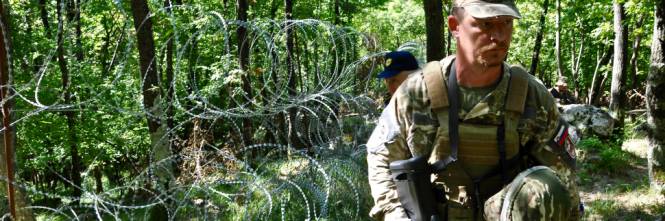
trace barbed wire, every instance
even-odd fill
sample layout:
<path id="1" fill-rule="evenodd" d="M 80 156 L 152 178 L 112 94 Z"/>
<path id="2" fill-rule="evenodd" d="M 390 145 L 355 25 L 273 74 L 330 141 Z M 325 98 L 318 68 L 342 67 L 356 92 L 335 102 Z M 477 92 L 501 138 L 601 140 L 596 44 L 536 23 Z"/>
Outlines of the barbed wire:
<path id="1" fill-rule="evenodd" d="M 285 220 L 366 219 L 371 202 L 366 176 L 365 143 L 381 108 L 383 96 L 377 89 L 382 84 L 373 77 L 381 68 L 383 52 L 375 39 L 356 30 L 313 19 L 282 21 L 264 19 L 241 21 L 226 18 L 222 13 L 194 5 L 180 5 L 156 9 L 149 17 L 163 33 L 155 32 L 157 44 L 155 62 L 160 74 L 164 74 L 168 40 L 174 44 L 173 81 L 159 83 L 162 96 L 156 111 L 146 109 L 142 104 L 141 79 L 135 50 L 137 46 L 131 18 L 119 0 L 114 2 L 113 20 L 112 30 L 97 26 L 87 27 L 91 35 L 108 35 L 109 61 L 95 58 L 93 49 L 83 61 L 70 60 L 72 103 L 65 103 L 56 65 L 57 41 L 49 39 L 47 47 L 31 47 L 20 56 L 34 56 L 33 65 L 38 71 L 19 68 L 9 69 L 15 78 L 9 86 L 15 106 L 12 126 L 18 129 L 17 154 L 20 174 L 56 175 L 63 188 L 49 189 L 37 184 L 37 178 L 22 177 L 12 184 L 35 203 L 22 208 L 47 219 L 90 220 L 145 220 L 153 216 L 153 212 L 163 209 L 171 220 Z M 79 128 L 83 142 L 78 146 L 87 160 L 82 171 L 83 183 L 78 187 L 61 164 L 67 164 L 67 139 L 64 131 L 48 131 L 61 112 L 74 112 L 81 127 L 95 127 L 90 131 Z M 239 28 L 247 29 L 250 65 L 247 70 L 240 69 L 235 31 Z M 145 118 L 164 119 L 169 117 L 176 123 L 152 143 Z M 155 158 L 150 147 L 155 142 L 167 143 L 172 153 L 162 159 Z M 68 36 L 65 42 L 73 41 L 68 30 L 74 28 L 73 21 L 58 25 L 57 31 Z M 106 174 L 99 181 L 94 174 L 105 167 L 122 174 L 117 177 Z M 30 166 L 30 157 L 36 159 L 61 157 L 63 162 L 37 162 L 38 166 Z M 287 29 L 294 35 L 295 47 L 291 55 L 287 49 Z M 242 135 L 247 120 L 251 123 L 253 138 L 245 141 Z M 249 77 L 253 94 L 242 90 L 242 77 Z M 418 44 L 408 42 L 401 50 L 423 51 Z M 157 171 L 167 171 L 168 182 L 162 185 Z M 81 197 L 67 194 L 69 186 L 82 191 Z M 290 74 L 286 59 L 290 55 L 295 75 Z M 130 163 L 124 171 L 111 161 Z M 87 10 L 94 4 L 86 1 L 79 10 Z M 92 184 L 101 181 L 104 191 L 98 191 Z M 289 88 L 287 81 L 296 80 L 298 88 Z M 67 42 L 68 58 L 76 50 Z M 172 101 L 167 99 L 167 90 L 174 90 Z M 55 204 L 43 203 L 47 199 L 57 199 Z M 173 108 L 172 116 L 164 116 L 169 108 Z M 100 43 L 87 42 L 92 49 Z M 0 214 L 8 211 L 0 206 Z M 10 61 L 23 59 L 15 56 Z M 0 180 L 7 181 L 4 173 Z"/>

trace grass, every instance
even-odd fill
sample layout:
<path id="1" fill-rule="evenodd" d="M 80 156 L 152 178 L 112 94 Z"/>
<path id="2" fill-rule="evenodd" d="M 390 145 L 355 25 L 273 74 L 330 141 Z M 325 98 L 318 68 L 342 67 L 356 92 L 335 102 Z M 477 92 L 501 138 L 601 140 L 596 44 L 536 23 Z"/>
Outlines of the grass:
<path id="1" fill-rule="evenodd" d="M 622 139 L 606 140 L 602 140 L 596 137 L 592 137 L 579 141 L 578 146 L 579 156 L 584 156 L 586 163 L 582 163 L 583 171 L 594 173 L 614 173 L 617 171 L 621 171 L 620 169 L 625 168 L 631 165 L 631 162 L 635 160 L 635 156 L 622 150 L 621 147 Z"/>
<path id="2" fill-rule="evenodd" d="M 644 141 L 644 134 L 639 132 L 640 119 L 633 123 L 626 122 L 623 136 L 607 138 L 590 137 L 578 142 L 578 176 L 580 180 L 580 193 L 586 209 L 583 220 L 657 220 L 665 214 L 665 196 L 650 190 L 647 168 L 647 161 L 644 155 L 647 147 Z"/>

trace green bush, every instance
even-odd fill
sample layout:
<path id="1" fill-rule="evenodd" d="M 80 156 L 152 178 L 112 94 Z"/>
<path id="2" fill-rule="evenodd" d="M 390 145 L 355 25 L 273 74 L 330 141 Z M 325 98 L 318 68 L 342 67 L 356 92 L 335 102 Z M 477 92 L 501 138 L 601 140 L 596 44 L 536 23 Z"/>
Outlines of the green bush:
<path id="1" fill-rule="evenodd" d="M 630 165 L 631 155 L 621 149 L 622 139 L 616 139 L 602 140 L 596 137 L 589 137 L 591 138 L 584 139 L 579 142 L 577 146 L 579 150 L 583 152 L 585 157 L 581 159 L 582 167 L 587 169 L 591 172 L 610 172 L 617 171 Z"/>

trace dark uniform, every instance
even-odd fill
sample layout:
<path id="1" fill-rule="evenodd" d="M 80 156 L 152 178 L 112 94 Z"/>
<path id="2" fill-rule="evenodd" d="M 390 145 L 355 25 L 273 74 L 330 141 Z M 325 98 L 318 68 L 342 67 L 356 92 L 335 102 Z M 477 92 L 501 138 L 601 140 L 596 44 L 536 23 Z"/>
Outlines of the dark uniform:
<path id="1" fill-rule="evenodd" d="M 573 104 L 577 103 L 576 99 L 575 98 L 570 92 L 571 91 L 563 91 L 561 92 L 559 91 L 555 88 L 551 88 L 550 91 L 551 95 L 556 99 L 558 100 L 560 104 L 564 105 L 569 104 Z"/>

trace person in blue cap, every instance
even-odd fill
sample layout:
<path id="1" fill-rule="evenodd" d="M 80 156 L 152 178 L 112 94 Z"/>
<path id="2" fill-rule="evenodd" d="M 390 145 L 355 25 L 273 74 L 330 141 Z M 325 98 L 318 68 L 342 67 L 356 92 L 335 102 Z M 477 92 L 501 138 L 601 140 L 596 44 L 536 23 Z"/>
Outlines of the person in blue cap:
<path id="1" fill-rule="evenodd" d="M 384 80 L 384 82 L 389 91 L 389 94 L 392 95 L 406 78 L 412 73 L 417 72 L 420 68 L 416 59 L 410 52 L 404 51 L 393 51 L 386 54 L 385 57 L 384 69 L 377 77 Z"/>

